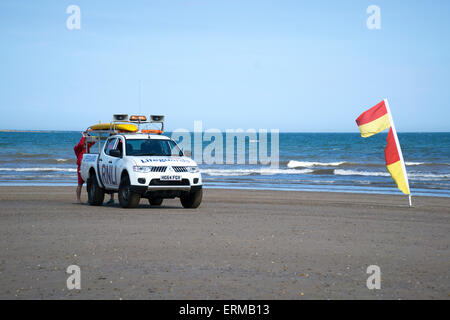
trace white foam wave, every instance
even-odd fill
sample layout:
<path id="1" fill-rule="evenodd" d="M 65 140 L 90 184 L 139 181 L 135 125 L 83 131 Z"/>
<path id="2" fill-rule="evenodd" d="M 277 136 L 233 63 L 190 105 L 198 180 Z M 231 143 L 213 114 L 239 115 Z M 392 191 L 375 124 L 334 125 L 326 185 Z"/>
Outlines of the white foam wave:
<path id="1" fill-rule="evenodd" d="M 21 172 L 40 171 L 51 171 L 70 172 L 77 172 L 77 170 L 73 168 L 67 168 L 47 167 L 40 167 L 38 168 L 0 168 L 0 171 L 6 171 Z"/>
<path id="2" fill-rule="evenodd" d="M 449 166 L 450 164 L 450 163 L 438 163 L 430 162 L 432 163 L 424 162 L 405 162 L 406 165 L 409 166 L 425 165 L 436 166 Z"/>
<path id="3" fill-rule="evenodd" d="M 369 176 L 384 176 L 388 177 L 390 176 L 389 172 L 382 172 L 360 171 L 350 170 L 340 169 L 335 169 L 334 172 L 335 175 L 348 175 Z M 432 179 L 443 179 L 450 178 L 450 174 L 441 174 L 421 173 L 408 173 L 408 177 L 412 179 L 414 179 L 423 180 L 420 178 L 426 178 L 425 180 L 429 178 Z"/>
<path id="4" fill-rule="evenodd" d="M 408 177 L 411 178 L 430 178 L 437 179 L 450 178 L 450 174 L 440 174 L 422 173 L 408 173 Z"/>
<path id="5" fill-rule="evenodd" d="M 254 174 L 266 175 L 287 174 L 305 174 L 313 172 L 313 170 L 307 169 L 300 169 L 302 170 L 294 169 L 288 169 L 266 168 L 261 168 L 257 169 L 200 169 L 201 173 L 206 174 L 210 176 L 246 176 Z"/>
<path id="6" fill-rule="evenodd" d="M 387 172 L 383 172 L 363 171 L 348 170 L 342 169 L 335 169 L 334 172 L 335 175 L 351 175 L 370 176 L 389 176 L 391 175 Z"/>
<path id="7" fill-rule="evenodd" d="M 303 167 L 323 166 L 339 166 L 347 162 L 330 162 L 328 163 L 303 161 L 298 161 L 292 160 L 286 165 L 290 168 Z"/>
<path id="8" fill-rule="evenodd" d="M 404 163 L 408 166 L 414 166 L 427 164 L 424 162 L 406 162 Z"/>

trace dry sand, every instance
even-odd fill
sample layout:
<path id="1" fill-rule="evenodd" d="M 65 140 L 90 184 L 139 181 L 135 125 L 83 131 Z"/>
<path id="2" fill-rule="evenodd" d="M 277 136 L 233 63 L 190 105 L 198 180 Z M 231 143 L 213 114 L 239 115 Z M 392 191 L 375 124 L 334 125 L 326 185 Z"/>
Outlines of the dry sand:
<path id="1" fill-rule="evenodd" d="M 138 209 L 125 210 L 117 206 L 94 207 L 73 204 L 75 187 L 0 187 L 0 299 L 374 299 L 450 299 L 450 198 L 418 197 L 414 199 L 415 208 L 407 208 L 407 199 L 402 196 L 273 191 L 219 190 L 205 189 L 203 206 L 195 210 L 183 209 L 178 200 L 165 200 L 161 208 L 150 207 L 144 199 Z M 68 290 L 66 286 L 66 268 L 73 263 L 81 267 L 81 290 Z M 382 273 L 381 290 L 368 290 L 366 268 L 370 265 L 379 265 Z"/>

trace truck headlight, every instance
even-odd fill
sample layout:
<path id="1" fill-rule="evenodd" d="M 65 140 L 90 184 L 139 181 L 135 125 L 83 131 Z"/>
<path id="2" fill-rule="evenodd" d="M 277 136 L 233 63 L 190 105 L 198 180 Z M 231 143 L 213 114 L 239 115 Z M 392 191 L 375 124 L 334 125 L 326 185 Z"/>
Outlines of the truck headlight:
<path id="1" fill-rule="evenodd" d="M 133 166 L 133 170 L 134 172 L 147 173 L 151 171 L 151 167 L 147 166 Z"/>
<path id="2" fill-rule="evenodd" d="M 190 173 L 195 173 L 199 172 L 199 170 L 197 166 L 189 166 L 188 168 L 187 166 L 187 171 Z"/>

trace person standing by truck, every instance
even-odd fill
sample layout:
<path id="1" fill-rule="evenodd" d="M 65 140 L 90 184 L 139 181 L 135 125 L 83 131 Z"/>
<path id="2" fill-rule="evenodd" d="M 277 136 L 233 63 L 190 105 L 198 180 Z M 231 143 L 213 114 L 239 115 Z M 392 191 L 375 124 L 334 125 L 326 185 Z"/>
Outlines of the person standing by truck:
<path id="1" fill-rule="evenodd" d="M 84 182 L 80 174 L 80 168 L 83 156 L 86 151 L 86 138 L 87 132 L 82 132 L 82 137 L 78 143 L 74 148 L 74 151 L 77 158 L 77 165 L 78 185 L 76 191 L 76 193 L 77 203 L 81 204 L 81 193 Z M 114 204 L 114 198 L 112 193 L 111 197 L 107 204 Z M 88 143 L 88 152 L 93 144 L 95 144 L 95 142 L 90 142 L 92 143 Z"/>

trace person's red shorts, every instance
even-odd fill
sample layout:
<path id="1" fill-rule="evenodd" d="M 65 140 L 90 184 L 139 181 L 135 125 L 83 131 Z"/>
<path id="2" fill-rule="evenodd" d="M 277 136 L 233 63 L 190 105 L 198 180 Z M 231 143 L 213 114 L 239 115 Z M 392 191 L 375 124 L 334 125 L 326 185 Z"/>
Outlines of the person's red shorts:
<path id="1" fill-rule="evenodd" d="M 80 165 L 78 165 L 77 173 L 78 177 L 78 185 L 80 185 L 84 184 L 84 180 L 82 178 L 80 174 Z"/>

